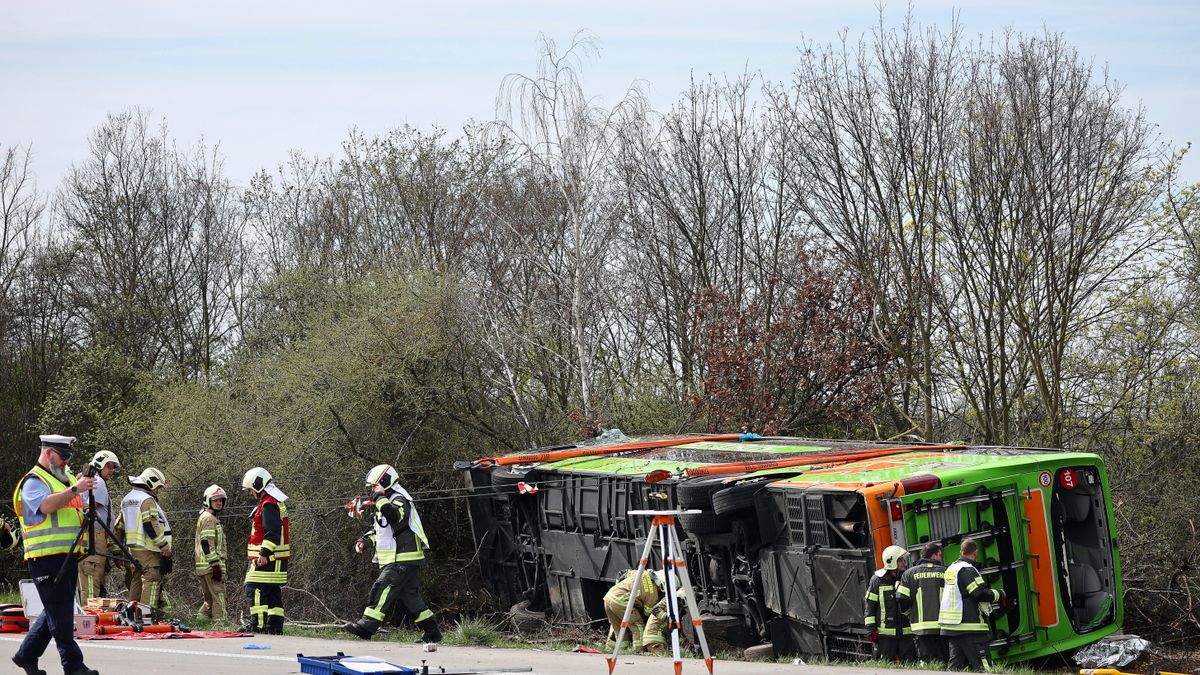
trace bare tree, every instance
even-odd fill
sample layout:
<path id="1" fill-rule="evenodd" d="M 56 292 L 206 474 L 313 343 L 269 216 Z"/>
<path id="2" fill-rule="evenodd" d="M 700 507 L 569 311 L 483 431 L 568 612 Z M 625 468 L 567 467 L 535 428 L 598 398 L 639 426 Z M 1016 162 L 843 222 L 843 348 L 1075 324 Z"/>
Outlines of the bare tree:
<path id="1" fill-rule="evenodd" d="M 543 310 L 559 316 L 569 328 L 570 368 L 576 386 L 581 414 L 587 419 L 596 416 L 596 354 L 612 302 L 606 272 L 611 247 L 620 224 L 621 201 L 612 173 L 617 124 L 623 110 L 641 100 L 639 92 L 632 88 L 625 99 L 611 108 L 600 107 L 585 95 L 578 75 L 582 59 L 596 52 L 594 42 L 580 35 L 560 54 L 554 41 L 543 39 L 542 52 L 535 75 L 512 74 L 506 77 L 497 100 L 501 118 L 493 129 L 513 144 L 534 180 L 543 180 L 554 190 L 557 209 L 532 213 L 540 220 L 530 232 L 523 224 L 501 219 L 503 225 L 519 236 L 520 248 L 515 252 L 524 256 L 560 291 Z"/>
<path id="2" fill-rule="evenodd" d="M 774 98 L 778 113 L 798 139 L 793 145 L 795 173 L 789 183 L 789 193 L 808 224 L 827 238 L 845 263 L 858 271 L 873 293 L 876 306 L 873 323 L 877 340 L 898 359 L 901 399 L 896 411 L 908 429 L 927 438 L 934 434 L 937 367 L 943 321 L 934 308 L 942 265 L 936 243 L 939 237 L 942 182 L 935 179 L 944 173 L 955 142 L 956 82 L 962 57 L 957 25 L 944 35 L 932 30 L 921 34 L 910 20 L 897 30 L 876 29 L 873 46 L 863 42 L 855 48 L 844 35 L 840 46 L 818 49 L 807 47 L 795 72 L 794 97 L 780 91 Z"/>

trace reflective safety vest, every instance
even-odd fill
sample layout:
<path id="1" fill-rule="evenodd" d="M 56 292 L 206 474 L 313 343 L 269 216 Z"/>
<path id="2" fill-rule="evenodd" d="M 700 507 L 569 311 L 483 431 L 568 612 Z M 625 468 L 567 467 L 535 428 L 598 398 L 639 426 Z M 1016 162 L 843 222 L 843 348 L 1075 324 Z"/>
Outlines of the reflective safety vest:
<path id="1" fill-rule="evenodd" d="M 999 592 L 989 588 L 970 560 L 959 559 L 947 568 L 944 574 L 944 584 L 941 599 L 938 622 L 940 631 L 944 634 L 986 633 L 991 630 L 985 620 L 981 605 L 999 601 Z"/>
<path id="2" fill-rule="evenodd" d="M 624 606 L 628 605 L 632 596 L 634 600 L 634 608 L 646 613 L 659 602 L 663 594 L 655 582 L 653 572 L 644 569 L 641 580 L 640 588 L 635 594 L 633 585 L 636 574 L 636 570 L 630 570 L 605 594 L 605 600 Z"/>
<path id="3" fill-rule="evenodd" d="M 155 499 L 153 509 L 143 509 L 144 503 L 148 500 L 154 499 L 153 494 L 135 486 L 121 501 L 121 513 L 125 534 L 125 543 L 128 548 L 159 553 L 170 546 L 172 539 L 171 529 L 165 513 Z M 148 522 L 152 523 L 153 529 L 160 533 L 156 538 L 146 533 L 144 525 Z"/>
<path id="4" fill-rule="evenodd" d="M 76 483 L 72 476 L 64 482 L 47 470 L 38 465 L 32 468 L 18 483 L 13 495 L 13 505 L 22 529 L 25 560 L 41 557 L 70 553 L 83 524 L 83 503 L 81 495 L 74 497 L 66 506 L 46 515 L 41 522 L 35 525 L 30 525 L 25 521 L 21 493 L 22 488 L 27 480 L 36 479 L 47 485 L 52 494 L 66 490 Z M 75 548 L 73 552 L 80 552 L 81 548 Z"/>
<path id="5" fill-rule="evenodd" d="M 397 562 L 415 562 L 424 560 L 424 551 L 428 546 L 428 541 L 423 531 L 411 518 L 414 505 L 398 493 L 393 491 L 386 495 L 380 495 L 375 504 L 374 532 L 375 554 L 372 560 L 382 566 Z M 390 503 L 398 509 L 400 517 L 394 529 L 383 516 L 383 507 Z"/>
<path id="6" fill-rule="evenodd" d="M 290 536 L 289 521 L 286 505 L 264 491 L 257 506 L 251 514 L 252 522 L 251 531 L 247 548 L 247 557 L 251 560 L 246 577 L 246 582 L 282 585 L 287 583 L 287 568 L 290 557 Z M 279 511 L 280 521 L 280 542 L 267 540 L 263 519 L 263 507 L 268 504 L 275 504 Z M 268 560 L 268 564 L 261 567 L 256 566 L 255 561 L 262 553 Z"/>
<path id="7" fill-rule="evenodd" d="M 226 544 L 222 526 L 218 517 L 212 510 L 206 508 L 200 514 L 196 527 L 194 547 L 195 565 L 196 574 L 206 574 L 212 571 L 214 565 L 226 565 Z M 210 544 L 209 550 L 205 554 L 203 543 L 207 540 Z"/>

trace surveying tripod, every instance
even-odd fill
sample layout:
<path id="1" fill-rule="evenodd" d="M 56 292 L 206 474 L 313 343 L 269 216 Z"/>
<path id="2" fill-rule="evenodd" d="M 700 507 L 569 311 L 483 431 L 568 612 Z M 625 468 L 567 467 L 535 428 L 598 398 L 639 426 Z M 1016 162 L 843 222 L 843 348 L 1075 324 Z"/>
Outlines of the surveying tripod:
<path id="1" fill-rule="evenodd" d="M 122 539 L 115 536 L 111 528 L 110 522 L 99 521 L 95 502 L 94 491 L 88 490 L 88 506 L 78 533 L 70 549 L 70 555 L 74 555 L 84 537 L 88 537 L 86 550 L 80 552 L 80 557 L 84 558 L 97 555 L 120 562 L 132 563 L 138 574 L 142 574 L 144 570 L 140 562 L 134 558 Z M 97 525 L 106 533 L 110 542 L 116 542 L 122 554 L 121 556 L 115 556 L 106 551 L 97 551 L 95 529 Z M 103 467 L 97 467 L 90 462 L 82 473 L 86 477 L 97 477 Z M 64 562 L 55 578 L 55 584 L 61 583 L 68 567 L 68 560 Z M 112 521 L 113 509 L 110 496 L 109 515 L 109 520 Z"/>
<path id="2" fill-rule="evenodd" d="M 675 674 L 679 675 L 682 671 L 681 647 L 680 643 L 682 624 L 677 591 L 682 590 L 708 672 L 713 673 L 713 660 L 708 647 L 694 594 L 688 573 L 685 559 L 680 551 L 675 526 L 675 517 L 684 513 L 700 513 L 700 510 L 631 510 L 627 515 L 638 515 L 651 516 L 651 528 L 633 580 L 633 592 L 626 607 L 612 656 L 607 659 L 610 675 L 615 667 L 635 603 L 636 591 L 640 586 L 643 573 L 648 575 L 647 569 L 656 539 L 659 540 L 666 586 L 668 619 L 671 630 L 671 640 Z M 678 577 L 670 572 L 677 569 Z"/>

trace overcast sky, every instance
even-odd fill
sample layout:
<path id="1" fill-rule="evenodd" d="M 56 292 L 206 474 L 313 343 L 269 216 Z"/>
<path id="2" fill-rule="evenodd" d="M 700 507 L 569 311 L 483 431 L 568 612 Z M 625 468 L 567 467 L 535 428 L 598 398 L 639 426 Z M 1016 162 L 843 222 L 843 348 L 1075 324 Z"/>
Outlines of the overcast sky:
<path id="1" fill-rule="evenodd" d="M 41 189 L 55 188 L 71 164 L 85 156 L 87 135 L 111 112 L 138 106 L 165 120 L 179 143 L 219 142 L 229 176 L 242 185 L 258 169 L 275 167 L 293 148 L 324 155 L 335 151 L 353 125 L 371 134 L 406 124 L 457 130 L 470 119 L 493 119 L 497 89 L 506 73 L 534 71 L 539 32 L 565 45 L 582 28 L 598 39 L 602 52 L 583 72 L 588 92 L 612 103 L 636 79 L 646 82 L 654 106 L 662 111 L 674 102 L 692 74 L 736 75 L 748 68 L 776 80 L 788 78 L 801 39 L 827 44 L 845 28 L 854 36 L 869 32 L 877 20 L 877 2 L 854 0 L 629 1 L 383 2 L 293 0 L 285 3 L 214 0 L 201 4 L 147 0 L 1 0 L 0 17 L 0 145 L 32 145 Z M 913 10 L 920 23 L 947 28 L 957 7 L 968 36 L 998 34 L 1008 27 L 1027 32 L 1055 31 L 1125 85 L 1128 104 L 1143 103 L 1165 138 L 1178 143 L 1200 139 L 1200 1 L 1143 0 L 932 2 L 914 0 Z M 1200 182 L 1200 156 L 1185 162 L 1186 179 Z M 884 7 L 890 23 L 899 22 L 907 5 L 893 2 Z"/>

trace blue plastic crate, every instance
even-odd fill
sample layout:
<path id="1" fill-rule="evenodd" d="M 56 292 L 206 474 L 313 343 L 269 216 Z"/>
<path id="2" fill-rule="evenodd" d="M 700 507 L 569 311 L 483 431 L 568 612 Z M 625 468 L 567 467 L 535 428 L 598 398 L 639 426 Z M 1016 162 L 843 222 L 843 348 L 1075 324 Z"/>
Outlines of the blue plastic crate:
<path id="1" fill-rule="evenodd" d="M 334 656 L 306 656 L 298 653 L 297 658 L 301 668 L 301 673 L 315 675 L 414 675 L 418 673 L 418 669 L 393 664 L 369 657 L 360 657 L 348 656 L 340 652 Z"/>

